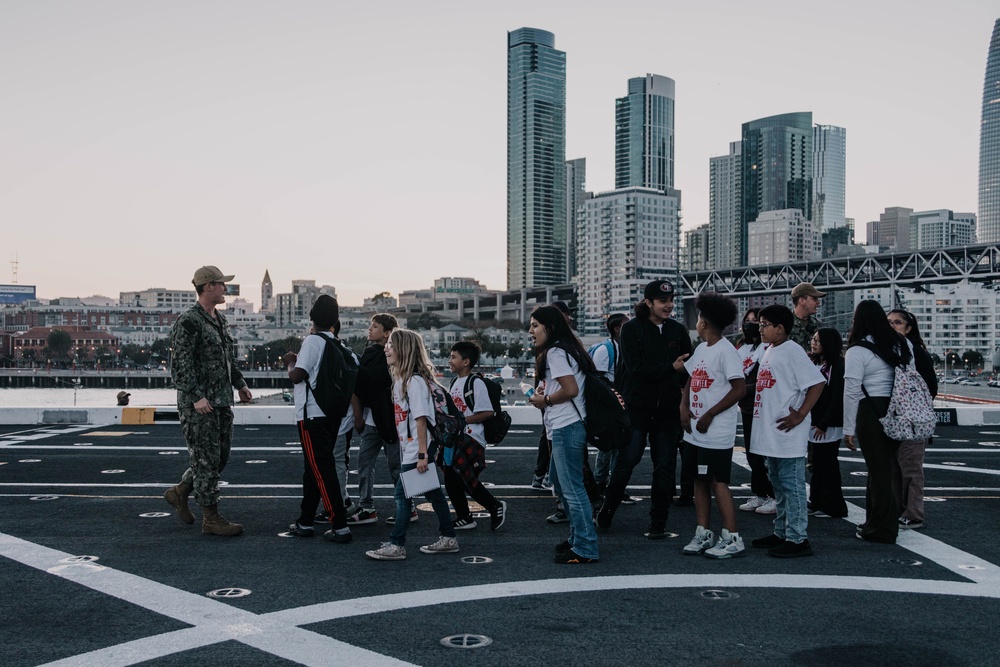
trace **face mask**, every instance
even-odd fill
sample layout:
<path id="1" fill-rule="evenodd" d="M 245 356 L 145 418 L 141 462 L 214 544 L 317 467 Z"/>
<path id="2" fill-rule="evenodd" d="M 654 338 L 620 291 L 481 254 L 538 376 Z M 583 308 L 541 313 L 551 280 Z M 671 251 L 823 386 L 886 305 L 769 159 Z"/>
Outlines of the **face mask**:
<path id="1" fill-rule="evenodd" d="M 747 322 L 743 324 L 743 333 L 745 338 L 750 339 L 757 339 L 760 335 L 760 328 L 759 323 L 755 322 Z"/>

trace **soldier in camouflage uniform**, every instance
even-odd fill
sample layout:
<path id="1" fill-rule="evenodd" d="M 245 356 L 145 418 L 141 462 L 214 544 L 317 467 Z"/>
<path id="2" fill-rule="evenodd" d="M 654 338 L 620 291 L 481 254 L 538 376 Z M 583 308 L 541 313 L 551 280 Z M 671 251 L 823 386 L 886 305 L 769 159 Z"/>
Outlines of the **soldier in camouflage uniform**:
<path id="1" fill-rule="evenodd" d="M 815 332 L 822 326 L 815 314 L 818 310 L 820 305 L 820 299 L 826 295 L 818 290 L 810 283 L 803 283 L 797 285 L 791 292 L 791 297 L 793 306 L 794 322 L 789 338 L 803 348 L 808 355 L 811 351 L 811 340 Z"/>
<path id="2" fill-rule="evenodd" d="M 232 536 L 242 534 L 243 526 L 228 521 L 219 515 L 217 505 L 219 500 L 218 481 L 230 455 L 233 421 L 233 388 L 238 389 L 240 402 L 250 402 L 252 395 L 236 364 L 235 342 L 229 334 L 227 322 L 215 307 L 225 302 L 225 284 L 235 277 L 227 276 L 214 266 L 204 266 L 196 271 L 192 281 L 198 294 L 198 302 L 180 316 L 174 324 L 171 335 L 172 350 L 171 375 L 177 389 L 179 418 L 189 452 L 189 468 L 185 471 L 179 484 L 167 490 L 164 497 L 176 510 L 182 521 L 192 525 L 195 519 L 188 506 L 188 497 L 193 489 L 197 504 L 203 508 L 202 533 Z"/>

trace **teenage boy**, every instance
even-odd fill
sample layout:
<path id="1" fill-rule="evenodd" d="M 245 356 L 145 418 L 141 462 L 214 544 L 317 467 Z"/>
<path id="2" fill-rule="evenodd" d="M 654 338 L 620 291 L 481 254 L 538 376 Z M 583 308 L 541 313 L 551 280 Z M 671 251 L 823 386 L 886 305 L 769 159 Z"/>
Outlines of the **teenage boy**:
<path id="1" fill-rule="evenodd" d="M 590 353 L 598 373 L 602 375 L 609 384 L 614 386 L 617 367 L 620 365 L 621 357 L 620 341 L 622 325 L 629 320 L 628 314 L 616 313 L 609 316 L 606 321 L 606 328 L 610 337 L 591 348 Z M 610 474 L 617 459 L 617 450 L 598 452 L 594 469 L 594 476 L 601 494 L 605 493 Z M 627 493 L 622 504 L 631 504 L 635 501 Z"/>
<path id="2" fill-rule="evenodd" d="M 769 548 L 769 555 L 784 558 L 814 555 L 806 533 L 808 518 L 805 472 L 810 425 L 809 414 L 822 392 L 826 382 L 818 366 L 812 363 L 802 348 L 789 338 L 795 318 L 791 310 L 782 305 L 771 305 L 761 309 L 758 314 L 762 342 L 770 345 L 761 359 L 757 378 L 750 449 L 764 457 L 775 494 L 777 512 L 775 516 L 773 534 L 752 541 L 752 547 Z"/>
<path id="3" fill-rule="evenodd" d="M 680 414 L 681 388 L 686 380 L 685 362 L 692 350 L 687 330 L 678 322 L 670 319 L 675 297 L 673 284 L 665 280 L 655 280 L 645 286 L 643 300 L 636 305 L 636 316 L 622 326 L 621 341 L 622 360 L 615 380 L 634 428 L 632 440 L 619 452 L 617 461 L 610 477 L 604 502 L 595 519 L 598 530 L 609 531 L 615 511 L 623 499 L 634 468 L 642 458 L 648 442 L 653 468 L 651 491 L 650 523 L 646 535 L 650 539 L 666 538 L 666 524 L 675 486 L 675 474 L 678 442 L 680 438 Z"/>
<path id="4" fill-rule="evenodd" d="M 485 467 L 485 439 L 483 423 L 494 415 L 485 380 L 472 374 L 472 370 L 478 363 L 481 352 L 478 345 L 470 341 L 459 341 L 452 346 L 449 359 L 449 369 L 457 375 L 451 383 L 450 394 L 457 408 L 463 412 L 466 420 L 466 432 L 461 444 L 456 447 L 450 464 L 443 465 L 445 487 L 456 515 L 453 525 L 456 530 L 473 529 L 477 525 L 470 512 L 466 492 L 491 514 L 490 530 L 498 530 L 505 523 L 506 502 L 497 500 L 479 481 L 479 475 Z"/>
<path id="5" fill-rule="evenodd" d="M 368 345 L 362 354 L 359 372 L 366 380 L 366 387 L 359 395 L 364 414 L 355 415 L 355 428 L 361 435 L 358 456 L 358 493 L 361 510 L 348 520 L 351 525 L 375 524 L 379 520 L 373 497 L 374 463 L 380 451 L 384 450 L 393 486 L 399 477 L 400 469 L 400 454 L 392 401 L 392 382 L 385 356 L 385 345 L 392 330 L 398 326 L 396 318 L 388 313 L 379 313 L 372 316 L 368 332 Z M 417 520 L 417 516 L 412 516 L 411 521 Z"/>
<path id="6" fill-rule="evenodd" d="M 339 308 L 335 299 L 328 295 L 320 295 L 309 313 L 315 335 L 306 336 L 299 353 L 287 352 L 282 359 L 288 370 L 289 379 L 294 383 L 294 399 L 299 433 L 305 461 L 305 470 L 303 476 L 303 497 L 301 502 L 299 519 L 289 526 L 289 534 L 302 537 L 312 537 L 314 533 L 314 518 L 320 499 L 330 518 L 332 529 L 324 534 L 324 538 L 335 543 L 350 543 L 352 536 L 346 522 L 344 502 L 335 461 L 334 450 L 338 431 L 344 416 L 326 416 L 318 405 L 314 395 L 320 366 L 328 339 L 339 345 L 334 333 L 339 324 Z"/>
<path id="7" fill-rule="evenodd" d="M 745 547 L 736 527 L 735 510 L 730 489 L 732 457 L 739 411 L 737 405 L 746 391 L 741 358 L 732 344 L 721 333 L 736 320 L 738 313 L 737 305 L 729 298 L 716 293 L 701 293 L 695 305 L 699 313 L 696 330 L 703 342 L 685 363 L 689 378 L 684 388 L 680 411 L 681 425 L 686 434 L 683 445 L 688 450 L 682 459 L 694 481 L 694 500 L 697 522 L 696 534 L 682 552 L 687 555 L 704 554 L 710 558 L 725 559 L 745 555 Z M 711 546 L 715 534 L 708 529 L 711 509 L 711 495 L 714 491 L 723 526 L 717 545 Z"/>

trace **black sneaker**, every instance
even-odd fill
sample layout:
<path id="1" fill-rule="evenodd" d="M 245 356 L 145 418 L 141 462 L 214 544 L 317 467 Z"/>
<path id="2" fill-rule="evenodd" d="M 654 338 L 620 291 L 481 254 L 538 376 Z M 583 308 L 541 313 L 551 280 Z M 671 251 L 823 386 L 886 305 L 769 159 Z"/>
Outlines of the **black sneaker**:
<path id="1" fill-rule="evenodd" d="M 324 540 L 335 543 L 344 544 L 353 542 L 353 535 L 349 532 L 343 534 L 339 534 L 334 530 L 329 530 L 323 534 Z"/>
<path id="2" fill-rule="evenodd" d="M 555 548 L 555 552 L 558 554 L 564 553 L 570 551 L 572 548 L 572 546 L 568 540 L 565 540 L 559 544 Z"/>
<path id="3" fill-rule="evenodd" d="M 476 521 L 470 517 L 471 518 L 465 519 L 456 519 L 452 522 L 454 530 L 464 530 L 475 529 L 477 525 Z"/>
<path id="4" fill-rule="evenodd" d="M 326 524 L 331 524 L 330 516 L 324 511 L 317 514 L 314 519 L 314 523 Z"/>
<path id="5" fill-rule="evenodd" d="M 786 540 L 781 544 L 772 548 L 768 552 L 769 556 L 780 558 L 788 558 L 810 556 L 814 555 L 808 540 L 798 543 L 794 543 Z"/>
<path id="6" fill-rule="evenodd" d="M 919 529 L 924 527 L 923 521 L 910 519 L 903 517 L 899 517 L 898 521 L 900 529 Z"/>
<path id="7" fill-rule="evenodd" d="M 658 540 L 666 538 L 665 524 L 651 523 L 648 528 L 646 533 L 644 534 L 646 538 L 653 540 Z"/>
<path id="8" fill-rule="evenodd" d="M 315 533 L 313 526 L 305 526 L 296 521 L 288 526 L 288 534 L 300 537 L 313 537 Z"/>
<path id="9" fill-rule="evenodd" d="M 693 498 L 690 496 L 681 496 L 676 499 L 673 504 L 678 507 L 688 507 L 693 506 Z"/>
<path id="10" fill-rule="evenodd" d="M 770 549 L 781 545 L 785 542 L 784 538 L 778 536 L 772 533 L 768 536 L 752 540 L 751 546 L 757 548 L 766 548 Z"/>
<path id="11" fill-rule="evenodd" d="M 499 501 L 498 505 L 494 510 L 490 512 L 491 517 L 490 530 L 495 531 L 504 525 L 507 505 L 506 501 Z"/>
<path id="12" fill-rule="evenodd" d="M 621 501 L 621 505 L 635 505 L 639 500 L 626 493 L 623 497 Z"/>
<path id="13" fill-rule="evenodd" d="M 599 562 L 599 558 L 585 558 L 580 556 L 571 548 L 568 550 L 563 552 L 557 553 L 554 558 L 554 562 L 560 564 L 587 564 Z"/>

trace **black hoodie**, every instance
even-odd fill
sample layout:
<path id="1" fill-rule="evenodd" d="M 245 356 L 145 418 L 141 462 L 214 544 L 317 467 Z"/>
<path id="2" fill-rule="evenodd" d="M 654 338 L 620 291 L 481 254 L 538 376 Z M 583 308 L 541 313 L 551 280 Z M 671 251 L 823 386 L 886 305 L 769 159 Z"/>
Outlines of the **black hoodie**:
<path id="1" fill-rule="evenodd" d="M 662 330 L 647 317 L 636 317 L 623 324 L 620 337 L 621 365 L 616 374 L 616 384 L 628 409 L 639 411 L 659 419 L 678 420 L 682 386 L 688 377 L 686 371 L 677 372 L 673 367 L 674 362 L 680 355 L 692 353 L 691 341 L 685 328 L 679 322 L 669 319 L 663 322 Z"/>
<path id="2" fill-rule="evenodd" d="M 398 442 L 392 399 L 392 380 L 385 357 L 384 345 L 373 343 L 364 350 L 360 360 L 358 388 L 357 394 L 363 406 L 369 408 L 378 433 L 387 442 Z"/>

